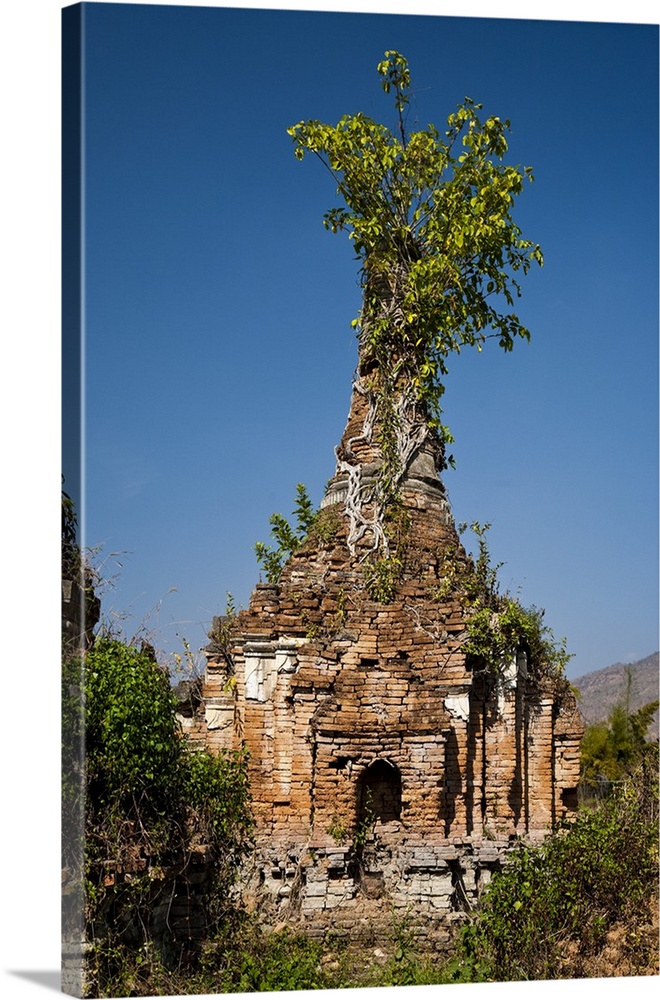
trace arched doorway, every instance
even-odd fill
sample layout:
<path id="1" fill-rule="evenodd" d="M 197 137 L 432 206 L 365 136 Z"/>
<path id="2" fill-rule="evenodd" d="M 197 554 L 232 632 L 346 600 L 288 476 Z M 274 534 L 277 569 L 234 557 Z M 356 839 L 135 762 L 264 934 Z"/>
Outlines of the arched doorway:
<path id="1" fill-rule="evenodd" d="M 401 813 L 401 777 L 397 766 L 384 759 L 377 759 L 367 767 L 360 777 L 358 785 L 358 820 L 360 825 L 371 825 L 378 821 L 384 824 L 399 820 Z"/>

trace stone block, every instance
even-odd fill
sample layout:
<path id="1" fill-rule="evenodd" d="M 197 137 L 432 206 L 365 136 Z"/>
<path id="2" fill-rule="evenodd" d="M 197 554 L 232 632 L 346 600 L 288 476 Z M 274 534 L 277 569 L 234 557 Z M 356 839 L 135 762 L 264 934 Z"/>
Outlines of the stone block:
<path id="1" fill-rule="evenodd" d="M 324 910 L 325 908 L 325 896 L 322 897 L 318 896 L 310 896 L 306 894 L 301 901 L 301 909 L 303 913 L 311 913 Z"/>
<path id="2" fill-rule="evenodd" d="M 307 898 L 316 897 L 325 897 L 327 890 L 327 881 L 325 880 L 313 881 L 307 881 L 305 888 L 305 895 Z"/>

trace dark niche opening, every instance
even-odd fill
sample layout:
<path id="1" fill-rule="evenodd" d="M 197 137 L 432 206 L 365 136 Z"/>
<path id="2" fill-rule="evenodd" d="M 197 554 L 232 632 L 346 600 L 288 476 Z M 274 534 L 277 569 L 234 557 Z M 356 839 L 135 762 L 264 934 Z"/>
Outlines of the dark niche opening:
<path id="1" fill-rule="evenodd" d="M 363 773 L 360 777 L 358 787 L 358 810 L 360 823 L 371 823 L 378 820 L 383 823 L 389 823 L 400 819 L 401 811 L 401 777 L 398 768 L 388 761 L 380 759 L 373 762 Z"/>

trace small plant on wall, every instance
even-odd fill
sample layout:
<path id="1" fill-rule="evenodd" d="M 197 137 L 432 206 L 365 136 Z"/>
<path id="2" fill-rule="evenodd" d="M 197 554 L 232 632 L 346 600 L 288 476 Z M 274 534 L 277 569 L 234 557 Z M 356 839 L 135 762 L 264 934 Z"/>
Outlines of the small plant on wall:
<path id="1" fill-rule="evenodd" d="M 307 490 L 303 483 L 299 483 L 296 488 L 296 497 L 293 515 L 295 519 L 294 526 L 278 512 L 270 516 L 271 535 L 275 543 L 274 547 L 258 540 L 254 547 L 258 562 L 268 583 L 278 583 L 285 562 L 301 545 L 317 521 L 318 515 L 314 510 Z"/>

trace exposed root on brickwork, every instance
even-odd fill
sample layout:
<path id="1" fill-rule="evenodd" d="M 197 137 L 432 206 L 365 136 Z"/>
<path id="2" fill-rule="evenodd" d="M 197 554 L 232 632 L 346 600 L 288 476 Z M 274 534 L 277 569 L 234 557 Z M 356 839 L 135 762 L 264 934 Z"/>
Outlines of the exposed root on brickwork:
<path id="1" fill-rule="evenodd" d="M 406 386 L 398 398 L 395 408 L 395 421 L 394 428 L 396 445 L 397 469 L 395 485 L 399 486 L 412 461 L 429 438 L 431 433 L 427 420 L 419 413 L 419 406 L 414 392 L 410 386 Z"/>
<path id="2" fill-rule="evenodd" d="M 384 528 L 384 505 L 378 494 L 377 486 L 373 484 L 363 484 L 361 464 L 352 465 L 344 460 L 339 462 L 339 471 L 347 474 L 347 493 L 345 501 L 345 511 L 349 520 L 349 528 L 347 543 L 351 555 L 355 556 L 358 544 L 369 531 L 372 535 L 372 545 L 362 556 L 363 561 L 373 552 L 389 553 L 389 544 Z M 366 511 L 370 506 L 372 513 L 368 516 Z"/>
<path id="3" fill-rule="evenodd" d="M 386 558 L 390 553 L 390 544 L 385 527 L 385 516 L 387 509 L 399 492 L 401 484 L 414 458 L 430 437 L 431 432 L 427 422 L 420 413 L 414 392 L 409 385 L 399 395 L 391 411 L 394 457 L 390 461 L 391 468 L 388 483 L 383 482 L 383 466 L 375 479 L 365 482 L 363 475 L 363 464 L 355 459 L 354 444 L 361 442 L 372 445 L 378 409 L 378 397 L 366 380 L 356 377 L 353 389 L 368 400 L 368 408 L 360 433 L 350 438 L 346 443 L 342 457 L 337 456 L 339 473 L 346 476 L 347 489 L 344 506 L 349 522 L 347 542 L 351 555 L 356 555 L 358 545 L 367 535 L 371 534 L 371 544 L 360 556 L 363 562 L 374 553 Z"/>
<path id="4" fill-rule="evenodd" d="M 349 523 L 347 542 L 351 555 L 355 556 L 358 544 L 369 530 L 373 536 L 372 551 L 388 551 L 388 544 L 383 525 L 383 506 L 378 497 L 377 483 L 363 484 L 363 465 L 358 461 L 350 461 L 355 458 L 353 447 L 357 442 L 372 443 L 373 431 L 377 410 L 374 398 L 361 378 L 357 377 L 354 383 L 354 391 L 368 398 L 369 405 L 360 434 L 350 438 L 346 444 L 343 458 L 338 457 L 338 471 L 347 476 L 347 491 L 344 504 Z M 370 517 L 365 516 L 367 505 L 374 511 Z"/>
<path id="5" fill-rule="evenodd" d="M 446 629 L 443 626 L 439 627 L 430 617 L 425 621 L 422 620 L 422 615 L 419 608 L 411 604 L 404 604 L 402 609 L 414 623 L 416 628 L 423 632 L 440 645 L 444 644 L 448 636 Z"/>

